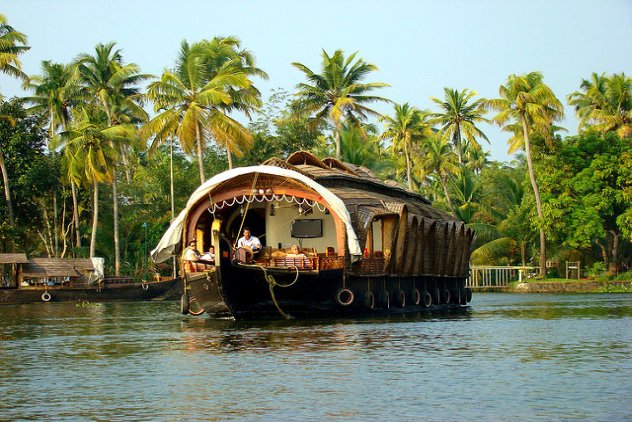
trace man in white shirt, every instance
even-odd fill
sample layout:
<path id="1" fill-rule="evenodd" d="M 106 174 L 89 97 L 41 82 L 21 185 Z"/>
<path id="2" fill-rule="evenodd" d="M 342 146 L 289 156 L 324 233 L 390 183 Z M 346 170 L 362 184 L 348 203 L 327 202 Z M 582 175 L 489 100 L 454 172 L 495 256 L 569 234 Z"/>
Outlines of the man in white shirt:
<path id="1" fill-rule="evenodd" d="M 258 238 L 254 236 L 252 236 L 249 228 L 244 228 L 243 232 L 243 236 L 238 240 L 237 247 L 240 248 L 244 248 L 248 250 L 252 253 L 251 259 L 254 259 L 261 249 L 262 245 Z"/>

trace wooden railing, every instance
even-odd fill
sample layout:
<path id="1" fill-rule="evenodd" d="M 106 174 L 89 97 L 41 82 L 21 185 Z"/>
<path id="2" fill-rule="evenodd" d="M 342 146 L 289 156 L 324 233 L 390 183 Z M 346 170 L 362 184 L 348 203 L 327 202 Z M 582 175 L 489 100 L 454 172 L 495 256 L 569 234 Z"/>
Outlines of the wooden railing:
<path id="1" fill-rule="evenodd" d="M 466 286 L 472 288 L 503 288 L 508 286 L 510 282 L 517 281 L 522 281 L 533 277 L 539 275 L 539 268 L 530 266 L 502 266 L 497 267 L 491 266 L 473 266 L 470 270 L 470 275 L 466 282 Z"/>

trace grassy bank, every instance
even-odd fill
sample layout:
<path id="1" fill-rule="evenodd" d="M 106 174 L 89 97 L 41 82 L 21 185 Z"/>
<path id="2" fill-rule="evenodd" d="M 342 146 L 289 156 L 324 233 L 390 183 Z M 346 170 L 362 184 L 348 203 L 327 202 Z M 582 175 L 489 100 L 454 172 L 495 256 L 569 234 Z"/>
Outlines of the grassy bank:
<path id="1" fill-rule="evenodd" d="M 521 293 L 548 293 L 546 292 L 556 293 L 632 293 L 632 280 L 586 279 L 572 280 L 561 278 L 553 278 L 549 279 L 535 280 L 520 283 L 518 282 L 510 283 L 509 288 L 505 291 Z"/>

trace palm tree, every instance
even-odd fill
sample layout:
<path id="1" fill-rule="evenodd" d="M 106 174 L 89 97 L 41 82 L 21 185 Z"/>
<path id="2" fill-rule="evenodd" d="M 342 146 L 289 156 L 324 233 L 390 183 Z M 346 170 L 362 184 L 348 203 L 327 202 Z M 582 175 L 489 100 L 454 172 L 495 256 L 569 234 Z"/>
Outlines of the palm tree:
<path id="1" fill-rule="evenodd" d="M 501 126 L 510 121 L 521 126 L 529 175 L 535 198 L 538 216 L 540 220 L 544 219 L 540 194 L 533 166 L 533 160 L 529 135 L 529 129 L 533 128 L 543 135 L 550 134 L 554 122 L 563 118 L 563 107 L 550 88 L 542 81 L 543 75 L 539 72 L 532 72 L 524 75 L 510 75 L 507 80 L 506 85 L 501 85 L 499 89 L 500 98 L 489 100 L 488 105 L 499 112 L 492 120 Z M 546 274 L 546 239 L 544 229 L 540 228 L 540 267 L 542 275 Z M 502 128 L 506 131 L 514 132 L 516 126 L 508 125 Z"/>
<path id="2" fill-rule="evenodd" d="M 458 163 L 458 156 L 452 149 L 447 140 L 439 135 L 436 134 L 426 139 L 426 155 L 419 157 L 417 170 L 420 178 L 424 178 L 428 175 L 436 177 L 440 184 L 442 189 L 449 209 L 454 212 L 453 206 L 448 189 L 448 182 L 452 176 L 459 174 L 460 170 Z"/>
<path id="3" fill-rule="evenodd" d="M 20 79 L 26 84 L 28 83 L 28 78 L 21 68 L 21 63 L 17 57 L 27 51 L 30 47 L 26 46 L 26 35 L 17 31 L 7 23 L 7 19 L 4 15 L 0 14 L 0 72 L 15 78 Z M 10 186 L 2 152 L 0 150 L 0 172 L 1 170 L 4 186 L 4 191 L 7 204 L 8 219 L 9 225 L 13 227 L 15 224 L 15 219 L 10 190 Z M 0 92 L 0 101 L 3 98 Z"/>
<path id="4" fill-rule="evenodd" d="M 376 66 L 356 58 L 357 52 L 345 59 L 343 51 L 337 49 L 331 57 L 323 49 L 322 54 L 321 74 L 317 74 L 303 64 L 296 62 L 291 64 L 305 74 L 308 83 L 297 84 L 297 100 L 294 105 L 295 111 L 301 114 L 314 115 L 312 124 L 317 125 L 325 121 L 330 121 L 334 126 L 334 138 L 336 146 L 336 158 L 341 159 L 340 138 L 343 118 L 352 123 L 357 123 L 366 119 L 369 115 L 378 117 L 382 115 L 364 104 L 378 102 L 390 102 L 390 100 L 378 96 L 368 95 L 373 90 L 389 86 L 382 82 L 360 83 L 370 72 L 377 70 Z"/>
<path id="5" fill-rule="evenodd" d="M 115 49 L 115 42 L 106 44 L 98 44 L 95 49 L 95 55 L 81 54 L 75 60 L 80 79 L 86 92 L 94 101 L 102 106 L 105 112 L 108 127 L 119 127 L 119 123 L 129 123 L 135 121 L 147 121 L 147 114 L 138 102 L 141 98 L 139 84 L 150 77 L 150 75 L 141 74 L 138 66 L 134 64 L 128 64 L 124 65 L 121 51 Z M 115 276 L 120 275 L 120 260 L 117 169 L 116 162 L 113 162 L 111 182 L 113 199 L 113 221 L 115 258 Z M 130 145 L 135 140 L 134 136 L 126 139 L 129 143 L 116 145 L 120 148 L 119 155 L 125 159 Z"/>
<path id="6" fill-rule="evenodd" d="M 464 89 L 461 91 L 454 89 L 444 88 L 444 100 L 432 97 L 430 99 L 440 106 L 442 112 L 430 114 L 434 119 L 433 123 L 438 123 L 442 125 L 440 131 L 444 137 L 452 142 L 458 155 L 460 164 L 464 165 L 464 152 L 465 148 L 481 150 L 477 138 L 481 138 L 489 142 L 488 138 L 476 125 L 476 123 L 489 121 L 482 116 L 486 113 L 484 99 L 479 99 L 472 102 L 477 93 L 468 89 Z M 468 144 L 463 146 L 463 140 Z"/>
<path id="7" fill-rule="evenodd" d="M 406 169 L 408 189 L 413 190 L 411 155 L 411 147 L 415 144 L 419 144 L 433 133 L 430 125 L 426 120 L 428 114 L 410 106 L 407 102 L 401 105 L 396 104 L 394 107 L 394 117 L 384 116 L 379 119 L 386 122 L 385 130 L 381 136 L 382 139 L 390 139 L 392 143 L 392 151 L 394 155 L 403 150 L 406 163 Z"/>
<path id="8" fill-rule="evenodd" d="M 26 97 L 26 101 L 33 104 L 27 111 L 48 115 L 49 126 L 48 130 L 49 136 L 49 146 L 53 145 L 53 139 L 58 129 L 67 130 L 70 117 L 70 103 L 80 95 L 79 89 L 76 68 L 72 66 L 46 61 L 42 61 L 42 75 L 37 75 L 30 78 L 29 88 L 35 93 L 32 97 Z M 70 179 L 73 204 L 73 216 L 77 248 L 81 248 L 81 238 L 79 228 L 79 217 L 77 201 L 77 192 L 75 183 Z M 54 196 L 55 219 L 57 215 L 57 196 Z M 57 234 L 57 225 L 55 225 L 55 237 Z M 57 239 L 55 239 L 55 247 L 57 247 Z"/>
<path id="9" fill-rule="evenodd" d="M 90 248 L 90 257 L 94 257 L 98 224 L 98 187 L 100 182 L 111 182 L 115 176 L 113 169 L 122 149 L 120 145 L 129 143 L 136 135 L 132 125 L 120 125 L 110 126 L 104 125 L 103 120 L 97 111 L 82 108 L 75 112 L 72 124 L 67 131 L 62 132 L 60 138 L 60 147 L 64 147 L 64 157 L 74 178 L 91 182 L 93 186 L 93 221 Z"/>
<path id="10" fill-rule="evenodd" d="M 236 110 L 248 113 L 252 108 L 260 105 L 260 98 L 249 77 L 253 74 L 261 75 L 261 71 L 248 65 L 250 58 L 246 53 L 240 56 L 233 38 L 218 38 L 211 41 L 205 41 L 191 45 L 183 40 L 175 69 L 165 70 L 159 80 L 150 84 L 146 97 L 154 102 L 154 110 L 160 113 L 146 124 L 140 131 L 142 139 L 153 138 L 152 149 L 169 139 L 177 137 L 185 153 L 197 155 L 201 184 L 206 180 L 203 162 L 204 148 L 208 139 L 212 137 L 218 142 L 226 147 L 230 167 L 232 167 L 231 151 L 238 154 L 252 145 L 252 134 L 238 122 L 227 115 L 227 111 Z M 223 42 L 233 47 L 227 49 Z"/>
<path id="11" fill-rule="evenodd" d="M 590 80 L 583 79 L 580 86 L 581 91 L 575 91 L 567 97 L 569 105 L 574 106 L 577 114 L 580 119 L 579 129 L 593 125 L 603 131 L 617 131 L 621 137 L 629 136 L 632 132 L 632 78 L 628 77 L 623 73 L 610 76 L 600 75 L 593 73 Z"/>

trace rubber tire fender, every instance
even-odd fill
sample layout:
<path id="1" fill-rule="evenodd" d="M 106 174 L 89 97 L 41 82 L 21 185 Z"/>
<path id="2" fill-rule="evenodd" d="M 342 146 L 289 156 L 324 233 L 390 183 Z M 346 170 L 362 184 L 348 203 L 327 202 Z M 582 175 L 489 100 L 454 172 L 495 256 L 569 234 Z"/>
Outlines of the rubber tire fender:
<path id="1" fill-rule="evenodd" d="M 432 295 L 427 291 L 423 291 L 422 294 L 422 302 L 421 302 L 423 307 L 427 308 L 431 306 L 433 301 L 432 300 Z"/>
<path id="2" fill-rule="evenodd" d="M 415 288 L 411 291 L 411 301 L 413 304 L 414 305 L 419 305 L 421 302 L 421 294 L 419 290 Z"/>
<path id="3" fill-rule="evenodd" d="M 180 304 L 180 310 L 183 315 L 188 315 L 189 313 L 189 298 L 187 292 L 184 292 L 181 297 Z"/>
<path id="4" fill-rule="evenodd" d="M 43 302 L 47 302 L 51 301 L 52 297 L 52 295 L 47 291 L 46 291 L 41 295 L 41 299 Z"/>
<path id="5" fill-rule="evenodd" d="M 383 309 L 388 310 L 390 307 L 390 298 L 389 293 L 387 290 L 383 290 L 380 295 L 380 303 Z"/>
<path id="6" fill-rule="evenodd" d="M 338 305 L 343 306 L 349 306 L 354 302 L 355 298 L 353 291 L 347 288 L 341 288 L 336 291 L 335 296 L 335 300 Z"/>
<path id="7" fill-rule="evenodd" d="M 471 302 L 472 298 L 472 289 L 470 288 L 466 288 L 467 293 L 467 297 L 466 302 Z"/>
<path id="8" fill-rule="evenodd" d="M 406 295 L 404 291 L 405 290 L 400 289 L 395 292 L 394 296 L 394 300 L 396 304 L 396 306 L 400 308 L 404 308 L 406 305 Z"/>
<path id="9" fill-rule="evenodd" d="M 368 291 L 364 293 L 364 306 L 372 310 L 375 308 L 375 298 L 374 294 L 370 291 Z"/>
<path id="10" fill-rule="evenodd" d="M 444 301 L 442 301 L 446 304 L 449 304 L 451 299 L 451 295 L 450 290 L 446 288 L 446 289 L 443 290 L 443 297 Z"/>

